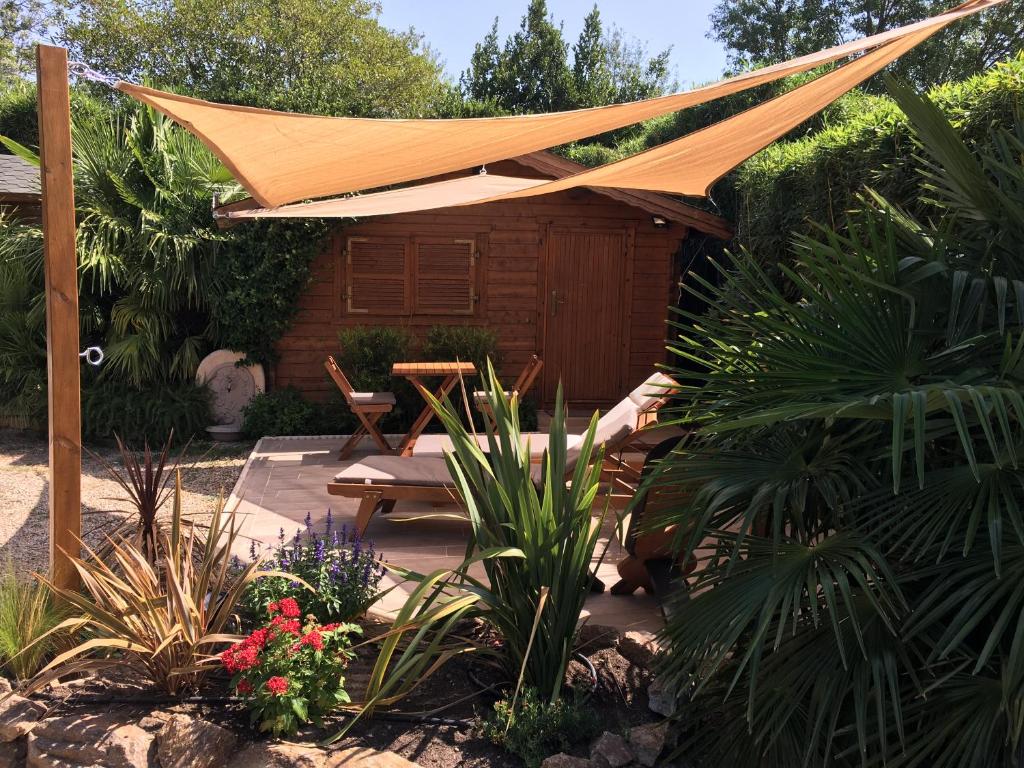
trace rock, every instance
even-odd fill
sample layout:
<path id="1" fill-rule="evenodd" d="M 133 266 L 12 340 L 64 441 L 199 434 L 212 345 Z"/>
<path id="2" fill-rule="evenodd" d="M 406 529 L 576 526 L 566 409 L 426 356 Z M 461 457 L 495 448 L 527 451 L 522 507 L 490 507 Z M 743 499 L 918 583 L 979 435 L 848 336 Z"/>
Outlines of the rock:
<path id="1" fill-rule="evenodd" d="M 0 700 L 0 742 L 11 742 L 23 736 L 33 729 L 38 721 L 46 711 L 46 706 L 15 694 L 10 694 Z"/>
<path id="2" fill-rule="evenodd" d="M 155 737 L 136 725 L 125 722 L 114 713 L 99 715 L 72 715 L 40 721 L 28 737 L 28 765 L 52 768 L 67 766 L 98 766 L 102 768 L 144 768 L 156 766 Z"/>
<path id="3" fill-rule="evenodd" d="M 15 741 L 0 743 L 0 768 L 20 768 L 26 764 L 27 748 L 27 743 L 25 739 L 19 739 Z"/>
<path id="4" fill-rule="evenodd" d="M 227 764 L 237 742 L 237 737 L 230 731 L 217 725 L 182 714 L 177 714 L 169 719 L 157 736 L 157 752 L 161 768 L 219 768 Z"/>
<path id="5" fill-rule="evenodd" d="M 629 743 L 635 755 L 637 761 L 644 766 L 652 767 L 658 764 L 658 759 L 665 747 L 668 725 L 667 721 L 661 723 L 641 725 L 632 728 L 629 732 Z"/>
<path id="6" fill-rule="evenodd" d="M 597 651 L 615 647 L 619 641 L 619 632 L 616 628 L 604 625 L 593 624 L 587 621 L 579 630 L 577 638 L 577 644 L 579 651 L 588 656 Z"/>
<path id="7" fill-rule="evenodd" d="M 676 693 L 673 687 L 666 682 L 663 678 L 658 677 L 653 680 L 648 687 L 647 691 L 648 699 L 648 705 L 650 710 L 665 717 L 670 717 L 675 714 L 676 706 Z"/>
<path id="8" fill-rule="evenodd" d="M 590 760 L 562 753 L 558 753 L 545 759 L 541 764 L 541 768 L 591 768 L 592 764 Z"/>
<path id="9" fill-rule="evenodd" d="M 228 764 L 228 768 L 322 768 L 327 754 L 322 750 L 312 747 L 295 744 L 261 742 L 251 745 L 236 754 Z"/>
<path id="10" fill-rule="evenodd" d="M 0 677 L 0 695 L 5 695 L 12 692 L 13 689 L 11 684 L 6 678 Z"/>
<path id="11" fill-rule="evenodd" d="M 636 631 L 630 631 L 623 634 L 617 643 L 617 650 L 621 655 L 635 665 L 645 669 L 649 669 L 658 650 L 654 635 L 648 632 Z"/>
<path id="12" fill-rule="evenodd" d="M 594 768 L 621 768 L 634 761 L 634 754 L 622 736 L 606 731 L 594 742 L 591 748 L 591 762 Z"/>
<path id="13" fill-rule="evenodd" d="M 108 768 L 138 768 L 144 766 L 156 765 L 156 737 L 135 724 L 125 724 L 111 730 L 98 746 L 106 753 L 101 763 Z"/>
<path id="14" fill-rule="evenodd" d="M 330 752 L 323 764 L 323 768 L 418 768 L 417 764 L 410 761 L 392 752 L 380 752 L 367 748 L 348 748 Z"/>

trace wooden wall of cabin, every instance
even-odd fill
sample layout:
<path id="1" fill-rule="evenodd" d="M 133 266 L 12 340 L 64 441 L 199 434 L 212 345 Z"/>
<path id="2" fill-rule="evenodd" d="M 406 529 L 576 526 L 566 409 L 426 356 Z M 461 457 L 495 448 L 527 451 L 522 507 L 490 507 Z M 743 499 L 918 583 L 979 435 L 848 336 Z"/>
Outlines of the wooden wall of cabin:
<path id="1" fill-rule="evenodd" d="M 681 224 L 656 229 L 649 214 L 582 188 L 534 199 L 385 217 L 338 229 L 312 265 L 312 282 L 300 300 L 293 326 L 278 344 L 279 358 L 273 377 L 273 387 L 294 386 L 315 400 L 326 396 L 333 387 L 323 371 L 323 359 L 339 349 L 338 331 L 349 325 L 403 325 L 419 336 L 434 324 L 484 325 L 497 333 L 505 377 L 514 378 L 533 353 L 543 354 L 545 305 L 544 238 L 550 227 L 571 227 L 575 229 L 626 229 L 630 234 L 632 272 L 628 292 L 629 347 L 620 373 L 622 394 L 641 382 L 665 356 L 665 323 L 668 305 L 675 299 L 672 269 L 673 258 L 688 230 Z M 344 248 L 351 237 L 430 237 L 475 238 L 480 256 L 477 267 L 479 300 L 474 316 L 447 316 L 397 313 L 388 315 L 349 314 L 346 310 Z"/>

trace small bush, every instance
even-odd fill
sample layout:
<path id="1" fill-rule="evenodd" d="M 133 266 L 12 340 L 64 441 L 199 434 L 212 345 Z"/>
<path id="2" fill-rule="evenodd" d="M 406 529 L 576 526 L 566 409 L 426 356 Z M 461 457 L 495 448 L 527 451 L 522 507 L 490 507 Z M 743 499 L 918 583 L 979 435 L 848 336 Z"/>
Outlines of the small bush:
<path id="1" fill-rule="evenodd" d="M 250 616 L 264 616 L 268 605 L 286 598 L 301 600 L 308 611 L 322 621 L 351 621 L 362 615 L 378 595 L 377 588 L 385 570 L 374 552 L 372 543 L 366 546 L 344 526 L 339 530 L 334 527 L 332 516 L 328 513 L 322 536 L 313 530 L 310 515 L 306 517 L 305 532 L 296 531 L 294 538 L 286 545 L 284 528 L 280 533 L 278 544 L 273 556 L 260 568 L 290 573 L 313 587 L 314 594 L 297 582 L 277 577 L 267 577 L 251 583 L 244 596 L 243 605 Z M 254 560 L 258 553 L 254 544 L 251 552 Z"/>
<path id="2" fill-rule="evenodd" d="M 23 681 L 35 675 L 59 645 L 60 641 L 56 633 L 39 642 L 41 637 L 61 623 L 68 613 L 53 601 L 48 589 L 43 585 L 25 581 L 18 576 L 12 565 L 8 564 L 0 575 L 0 661 L 5 675 Z"/>
<path id="3" fill-rule="evenodd" d="M 500 361 L 497 345 L 497 336 L 491 329 L 475 326 L 454 326 L 436 325 L 429 329 L 424 339 L 421 352 L 422 359 L 430 361 L 455 361 L 472 362 L 481 376 L 486 372 L 489 357 L 496 369 L 500 369 Z"/>
<path id="4" fill-rule="evenodd" d="M 311 615 L 302 622 L 300 605 L 292 598 L 268 605 L 269 622 L 221 654 L 221 661 L 232 677 L 231 686 L 251 711 L 251 722 L 276 736 L 293 734 L 301 723 L 312 721 L 320 726 L 322 716 L 351 699 L 344 688 L 344 671 L 353 655 L 348 635 L 362 632 L 359 626 L 351 624 L 330 624 L 321 626 Z"/>
<path id="5" fill-rule="evenodd" d="M 255 439 L 265 436 L 277 436 L 317 434 L 322 431 L 317 424 L 318 408 L 305 400 L 298 390 L 289 387 L 257 395 L 243 408 L 243 421 L 242 432 L 247 438 Z"/>
<path id="6" fill-rule="evenodd" d="M 154 444 L 165 442 L 172 432 L 182 440 L 187 440 L 196 435 L 205 437 L 205 429 L 210 423 L 210 394 L 207 387 L 192 383 L 162 384 L 141 390 L 128 384 L 99 380 L 82 387 L 82 428 L 84 437 L 94 439 L 108 439 L 117 434 L 129 442 L 141 443 L 147 440 Z"/>
<path id="7" fill-rule="evenodd" d="M 571 700 L 561 699 L 554 704 L 543 703 L 535 688 L 524 688 L 513 712 L 512 703 L 506 698 L 495 703 L 493 713 L 482 723 L 482 731 L 485 738 L 520 758 L 528 768 L 537 768 L 547 756 L 571 749 L 574 745 L 588 740 L 597 733 L 599 726 L 596 714 L 578 699 Z"/>
<path id="8" fill-rule="evenodd" d="M 392 367 L 394 363 L 409 360 L 410 350 L 413 345 L 413 337 L 405 328 L 390 326 L 360 326 L 344 329 L 338 333 L 341 349 L 337 361 L 355 389 L 359 391 L 392 391 Z"/>

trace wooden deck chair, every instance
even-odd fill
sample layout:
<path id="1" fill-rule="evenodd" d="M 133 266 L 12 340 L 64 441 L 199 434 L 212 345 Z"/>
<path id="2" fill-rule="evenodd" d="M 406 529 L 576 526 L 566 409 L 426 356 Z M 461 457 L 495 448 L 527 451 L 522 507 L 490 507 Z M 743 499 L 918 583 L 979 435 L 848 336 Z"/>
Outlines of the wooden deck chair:
<path id="1" fill-rule="evenodd" d="M 392 411 L 396 402 L 394 394 L 389 392 L 378 392 L 366 393 L 356 392 L 332 356 L 328 356 L 325 362 L 325 368 L 340 390 L 350 408 L 359 420 L 360 425 L 341 448 L 339 458 L 343 460 L 348 458 L 360 440 L 366 435 L 370 435 L 382 452 L 389 454 L 395 452 L 377 426 L 377 422 L 386 414 Z"/>
<path id="2" fill-rule="evenodd" d="M 405 457 L 389 456 L 372 456 L 364 458 L 339 472 L 328 486 L 328 494 L 361 500 L 356 523 L 357 532 L 362 535 L 374 514 L 379 510 L 383 514 L 390 512 L 398 501 L 417 501 L 433 503 L 459 503 L 458 494 L 444 459 L 440 454 Z M 652 413 L 667 401 L 667 391 L 676 384 L 663 374 L 655 374 L 602 417 L 598 422 L 594 443 L 605 445 L 606 456 L 622 452 L 638 430 L 647 423 Z M 617 475 L 611 487 L 613 503 L 618 506 L 627 504 L 635 487 L 629 490 L 629 498 L 625 498 L 626 480 Z M 567 469 L 570 473 L 575 467 L 574 456 L 583 440 L 581 435 L 569 435 L 567 442 Z M 531 454 L 535 450 L 532 438 L 536 437 L 547 448 L 546 435 L 531 436 Z M 540 481 L 541 465 L 534 465 L 535 480 Z"/>
<path id="3" fill-rule="evenodd" d="M 514 394 L 518 395 L 520 399 L 530 390 L 540 371 L 543 366 L 543 362 L 535 353 L 523 368 L 511 391 L 503 392 L 508 399 Z M 493 425 L 494 421 L 493 413 L 487 399 L 487 391 L 474 391 L 473 398 L 475 406 Z"/>

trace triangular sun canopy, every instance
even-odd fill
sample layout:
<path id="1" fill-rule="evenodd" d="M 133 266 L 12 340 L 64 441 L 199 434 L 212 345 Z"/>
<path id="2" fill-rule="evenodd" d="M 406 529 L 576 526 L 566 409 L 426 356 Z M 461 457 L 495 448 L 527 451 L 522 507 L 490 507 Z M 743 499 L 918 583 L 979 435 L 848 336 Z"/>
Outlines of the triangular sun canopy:
<path id="1" fill-rule="evenodd" d="M 683 194 L 703 194 L 715 179 L 931 35 L 959 18 L 1000 5 L 1006 0 L 972 0 L 932 18 L 685 92 L 638 102 L 557 113 L 495 118 L 389 120 L 315 116 L 212 103 L 122 82 L 115 87 L 166 114 L 196 135 L 220 158 L 258 203 L 271 208 L 297 201 L 370 189 L 431 177 L 524 154 L 598 134 L 735 93 L 866 51 L 870 53 L 803 87 L 734 118 L 629 159 L 548 184 L 510 193 L 518 197 L 577 186 L 613 186 Z"/>

